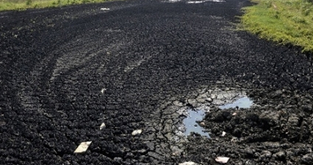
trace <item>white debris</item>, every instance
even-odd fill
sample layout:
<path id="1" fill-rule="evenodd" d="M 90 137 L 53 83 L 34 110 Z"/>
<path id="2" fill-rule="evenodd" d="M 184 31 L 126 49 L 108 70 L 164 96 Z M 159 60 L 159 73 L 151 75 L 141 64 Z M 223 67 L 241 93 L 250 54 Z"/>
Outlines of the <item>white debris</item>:
<path id="1" fill-rule="evenodd" d="M 102 95 L 106 90 L 106 88 L 102 88 L 101 91 Z"/>
<path id="2" fill-rule="evenodd" d="M 218 157 L 214 160 L 219 163 L 226 164 L 229 160 L 231 158 L 227 157 Z"/>
<path id="3" fill-rule="evenodd" d="M 223 131 L 221 136 L 223 137 L 227 134 L 225 133 L 227 132 Z"/>
<path id="4" fill-rule="evenodd" d="M 179 163 L 179 165 L 197 165 L 197 163 L 190 161 L 189 162 Z"/>
<path id="5" fill-rule="evenodd" d="M 237 114 L 235 111 L 232 115 L 232 116 L 236 116 Z"/>
<path id="6" fill-rule="evenodd" d="M 109 11 L 111 9 L 109 8 L 100 8 L 100 10 L 105 11 Z"/>
<path id="7" fill-rule="evenodd" d="M 200 126 L 205 126 L 205 123 L 204 122 L 200 122 Z"/>
<path id="8" fill-rule="evenodd" d="M 135 129 L 132 133 L 133 136 L 138 135 L 142 133 L 142 130 L 140 129 L 136 130 Z"/>
<path id="9" fill-rule="evenodd" d="M 106 127 L 105 123 L 102 123 L 100 126 L 100 130 L 101 130 Z"/>
<path id="10" fill-rule="evenodd" d="M 203 3 L 206 1 L 189 1 L 186 3 L 190 4 L 194 4 Z"/>
<path id="11" fill-rule="evenodd" d="M 86 151 L 91 143 L 93 142 L 91 141 L 86 141 L 88 142 L 84 142 L 80 143 L 80 144 L 74 152 L 75 153 L 82 153 L 86 152 Z"/>

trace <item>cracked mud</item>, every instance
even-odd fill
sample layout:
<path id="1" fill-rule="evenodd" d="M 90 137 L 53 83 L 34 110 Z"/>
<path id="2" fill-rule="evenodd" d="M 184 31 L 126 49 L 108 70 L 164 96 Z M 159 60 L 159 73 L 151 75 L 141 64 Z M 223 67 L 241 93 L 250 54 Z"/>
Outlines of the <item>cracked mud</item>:
<path id="1" fill-rule="evenodd" d="M 250 5 L 247 0 L 206 1 L 150 1 L 128 1 L 16 12 L 0 12 L 0 129 L 1 135 L 0 164 L 172 164 L 182 164 L 187 162 L 197 164 L 214 164 L 227 160 L 227 164 L 312 164 L 313 160 L 312 144 L 313 102 L 312 60 L 308 54 L 301 54 L 297 48 L 277 45 L 260 39 L 245 32 L 234 30 L 243 6 Z M 193 133 L 186 137 L 183 121 L 188 115 L 188 110 L 202 109 L 205 113 L 203 120 L 196 123 L 211 136 L 210 138 Z M 243 97 L 250 98 L 253 102 L 252 107 L 221 107 Z"/>

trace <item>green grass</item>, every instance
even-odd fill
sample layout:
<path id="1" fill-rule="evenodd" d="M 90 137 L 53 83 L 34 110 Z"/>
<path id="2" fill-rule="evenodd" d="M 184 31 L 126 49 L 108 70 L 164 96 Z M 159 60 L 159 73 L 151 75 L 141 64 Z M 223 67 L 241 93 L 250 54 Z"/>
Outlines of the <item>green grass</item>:
<path id="1" fill-rule="evenodd" d="M 0 0 L 0 11 L 11 10 L 23 10 L 33 8 L 40 8 L 53 7 L 57 7 L 76 4 L 92 3 L 96 3 L 108 1 L 109 0 Z"/>
<path id="2" fill-rule="evenodd" d="M 302 47 L 304 52 L 313 52 L 313 2 L 309 2 L 309 0 L 251 0 L 257 4 L 255 5 L 244 8 L 245 14 L 241 17 L 241 21 L 243 29 L 251 32 L 263 38 L 277 42 L 283 44 L 290 44 Z"/>

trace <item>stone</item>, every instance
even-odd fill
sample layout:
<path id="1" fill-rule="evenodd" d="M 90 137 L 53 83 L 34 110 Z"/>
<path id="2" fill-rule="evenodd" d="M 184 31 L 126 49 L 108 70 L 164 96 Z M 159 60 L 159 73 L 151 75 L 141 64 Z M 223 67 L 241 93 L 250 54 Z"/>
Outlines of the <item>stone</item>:
<path id="1" fill-rule="evenodd" d="M 172 103 L 176 106 L 183 106 L 183 103 L 179 101 L 175 101 Z"/>
<path id="2" fill-rule="evenodd" d="M 84 142 L 80 143 L 80 144 L 74 152 L 75 153 L 82 153 L 86 152 L 89 146 L 92 142 L 93 141 L 86 141 L 88 142 Z"/>
<path id="3" fill-rule="evenodd" d="M 211 103 L 213 100 L 212 98 L 206 98 L 206 101 Z"/>

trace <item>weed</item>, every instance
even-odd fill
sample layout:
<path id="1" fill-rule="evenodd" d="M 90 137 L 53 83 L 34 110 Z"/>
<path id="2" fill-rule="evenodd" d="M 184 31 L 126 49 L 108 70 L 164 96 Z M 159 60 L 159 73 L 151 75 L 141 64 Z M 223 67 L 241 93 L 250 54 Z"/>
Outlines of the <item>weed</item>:
<path id="1" fill-rule="evenodd" d="M 110 0 L 0 0 L 0 11 L 9 10 L 24 10 L 30 8 L 38 8 L 53 7 L 57 7 L 67 5 L 79 4 L 84 3 L 96 3 L 108 1 Z"/>
<path id="2" fill-rule="evenodd" d="M 32 0 L 27 0 L 26 3 L 27 6 L 30 6 L 32 4 Z"/>
<path id="3" fill-rule="evenodd" d="M 311 12 L 313 9 L 313 3 L 310 3 L 304 0 L 253 0 L 258 4 L 245 8 L 244 7 L 245 14 L 241 18 L 243 29 L 247 30 L 263 38 L 284 44 L 291 44 L 303 47 L 303 51 L 313 51 L 313 45 L 312 41 L 313 37 L 313 13 Z"/>

